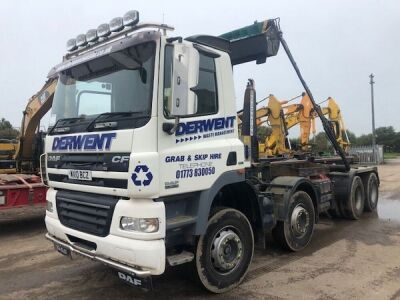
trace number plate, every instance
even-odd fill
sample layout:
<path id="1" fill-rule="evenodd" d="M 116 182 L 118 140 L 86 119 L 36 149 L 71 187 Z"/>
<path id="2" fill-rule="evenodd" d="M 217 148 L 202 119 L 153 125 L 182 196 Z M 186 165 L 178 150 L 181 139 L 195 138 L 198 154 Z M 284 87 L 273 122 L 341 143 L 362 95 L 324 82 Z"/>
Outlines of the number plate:
<path id="1" fill-rule="evenodd" d="M 54 244 L 54 248 L 60 253 L 64 255 L 72 258 L 70 249 L 59 244 Z"/>
<path id="2" fill-rule="evenodd" d="M 68 175 L 69 179 L 80 180 L 91 181 L 92 179 L 92 175 L 91 171 L 85 170 L 69 170 Z"/>
<path id="3" fill-rule="evenodd" d="M 123 272 L 119 271 L 117 271 L 117 272 L 119 279 L 128 284 L 132 286 L 138 287 L 149 290 L 152 290 L 153 286 L 152 285 L 152 280 L 151 276 L 141 277 L 137 277 L 136 275 Z"/>

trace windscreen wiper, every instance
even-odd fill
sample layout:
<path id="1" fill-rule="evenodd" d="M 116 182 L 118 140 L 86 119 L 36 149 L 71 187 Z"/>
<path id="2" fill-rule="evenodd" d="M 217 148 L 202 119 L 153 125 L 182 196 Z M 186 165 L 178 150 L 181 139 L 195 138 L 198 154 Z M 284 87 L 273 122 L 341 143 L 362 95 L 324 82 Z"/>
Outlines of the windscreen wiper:
<path id="1" fill-rule="evenodd" d="M 130 116 L 138 114 L 142 114 L 145 112 L 107 112 L 105 113 L 100 114 L 91 121 L 86 128 L 87 131 L 90 131 L 94 129 L 104 129 L 108 128 L 109 129 L 116 128 L 118 124 L 114 121 L 115 122 L 102 122 L 100 123 L 99 121 L 104 119 L 105 120 L 109 118 L 110 117 L 122 115 L 120 116 Z M 149 117 L 146 115 L 144 115 L 140 117 Z"/>
<path id="2" fill-rule="evenodd" d="M 66 127 L 57 127 L 57 125 L 61 122 L 69 122 L 69 123 L 73 121 L 82 120 L 80 119 L 85 119 L 85 117 L 73 117 L 69 118 L 65 118 L 57 120 L 53 127 L 49 130 L 48 135 L 54 134 L 52 133 L 55 131 L 57 132 L 55 133 L 67 133 L 70 131 L 70 127 L 64 126 Z M 66 123 L 65 125 L 67 125 Z M 54 129 L 58 129 L 56 130 Z"/>

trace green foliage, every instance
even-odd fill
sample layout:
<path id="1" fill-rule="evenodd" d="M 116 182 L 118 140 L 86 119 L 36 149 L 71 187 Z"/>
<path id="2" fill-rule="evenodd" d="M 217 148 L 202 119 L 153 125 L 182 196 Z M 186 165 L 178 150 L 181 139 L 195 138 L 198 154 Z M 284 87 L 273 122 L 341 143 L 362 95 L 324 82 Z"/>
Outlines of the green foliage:
<path id="1" fill-rule="evenodd" d="M 391 159 L 396 158 L 400 156 L 400 153 L 396 152 L 385 152 L 384 155 L 384 159 Z"/>
<path id="2" fill-rule="evenodd" d="M 392 125 L 387 127 L 380 127 L 376 129 L 376 144 L 383 145 L 385 152 L 400 152 L 400 132 L 396 132 Z M 317 134 L 315 141 L 315 152 L 326 152 L 332 151 L 332 147 L 328 141 L 324 132 L 321 132 Z M 364 134 L 358 137 L 352 132 L 348 131 L 347 133 L 351 144 L 357 146 L 368 145 L 372 145 L 372 134 Z"/>
<path id="3" fill-rule="evenodd" d="M 319 132 L 315 137 L 313 150 L 315 151 L 313 152 L 322 153 L 320 152 L 327 153 L 327 154 L 332 152 L 332 147 L 325 133 L 326 132 Z"/>
<path id="4" fill-rule="evenodd" d="M 392 126 L 387 126 L 389 127 L 381 127 L 376 129 L 376 143 L 379 144 L 384 145 L 385 149 L 384 147 L 385 152 L 400 152 L 400 132 L 396 132 Z"/>
<path id="5" fill-rule="evenodd" d="M 357 136 L 352 132 L 348 130 L 347 129 L 347 134 L 350 142 L 351 144 L 355 144 L 357 141 Z"/>
<path id="6" fill-rule="evenodd" d="M 0 121 L 0 138 L 7 139 L 16 139 L 19 134 L 19 132 L 17 129 L 13 128 L 12 124 L 7 120 L 4 118 L 3 117 Z"/>
<path id="7" fill-rule="evenodd" d="M 272 130 L 270 127 L 264 126 L 259 126 L 257 129 L 257 133 L 258 141 L 259 141 L 263 144 L 267 136 L 269 136 L 271 134 Z"/>

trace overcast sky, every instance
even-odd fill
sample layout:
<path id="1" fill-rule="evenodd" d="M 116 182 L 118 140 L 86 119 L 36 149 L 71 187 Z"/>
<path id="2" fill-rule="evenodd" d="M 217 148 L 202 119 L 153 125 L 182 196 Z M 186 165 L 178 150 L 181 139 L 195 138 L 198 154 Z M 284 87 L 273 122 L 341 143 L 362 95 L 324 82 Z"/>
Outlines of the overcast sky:
<path id="1" fill-rule="evenodd" d="M 315 98 L 320 102 L 330 96 L 334 97 L 341 107 L 347 127 L 358 135 L 371 132 L 371 113 L 369 75 L 372 71 L 376 76 L 375 94 L 376 126 L 393 126 L 400 131 L 400 33 L 400 1 L 317 1 L 249 1 L 207 1 L 154 1 L 86 1 L 82 0 L 56 1 L 1 1 L 0 12 L 0 88 L 2 92 L 0 116 L 10 120 L 14 126 L 20 127 L 22 112 L 29 98 L 41 88 L 51 67 L 60 62 L 65 52 L 65 44 L 68 39 L 121 15 L 131 9 L 139 10 L 141 21 L 163 21 L 176 27 L 174 35 L 187 36 L 200 33 L 216 35 L 269 18 L 280 17 L 285 38 Z M 271 93 L 282 99 L 287 99 L 302 93 L 302 88 L 282 48 L 278 56 L 269 58 L 265 64 L 257 65 L 253 62 L 235 67 L 236 102 L 238 109 L 242 107 L 243 92 L 248 78 L 255 78 L 258 100 Z"/>

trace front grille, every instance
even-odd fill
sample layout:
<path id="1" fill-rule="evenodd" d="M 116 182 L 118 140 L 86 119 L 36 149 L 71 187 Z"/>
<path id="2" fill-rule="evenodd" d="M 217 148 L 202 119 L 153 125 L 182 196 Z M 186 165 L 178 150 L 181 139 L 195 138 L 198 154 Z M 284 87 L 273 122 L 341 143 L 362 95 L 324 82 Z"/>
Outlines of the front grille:
<path id="1" fill-rule="evenodd" d="M 67 175 L 59 174 L 48 173 L 48 177 L 50 181 L 54 181 L 59 182 L 73 184 L 87 185 L 100 187 L 115 188 L 127 189 L 128 184 L 128 180 L 122 179 L 99 178 L 97 178 L 93 177 L 91 181 L 85 181 L 79 180 L 69 179 Z"/>
<path id="2" fill-rule="evenodd" d="M 56 204 L 58 216 L 60 221 L 64 226 L 87 233 L 103 237 L 107 236 L 109 233 L 113 214 L 115 206 L 118 201 L 117 197 L 103 195 L 69 191 L 61 191 L 63 190 L 57 192 L 56 197 Z"/>
<path id="3" fill-rule="evenodd" d="M 127 172 L 129 168 L 129 159 L 130 153 L 47 153 L 47 168 L 66 169 L 75 169 L 96 171 L 121 172 Z"/>

